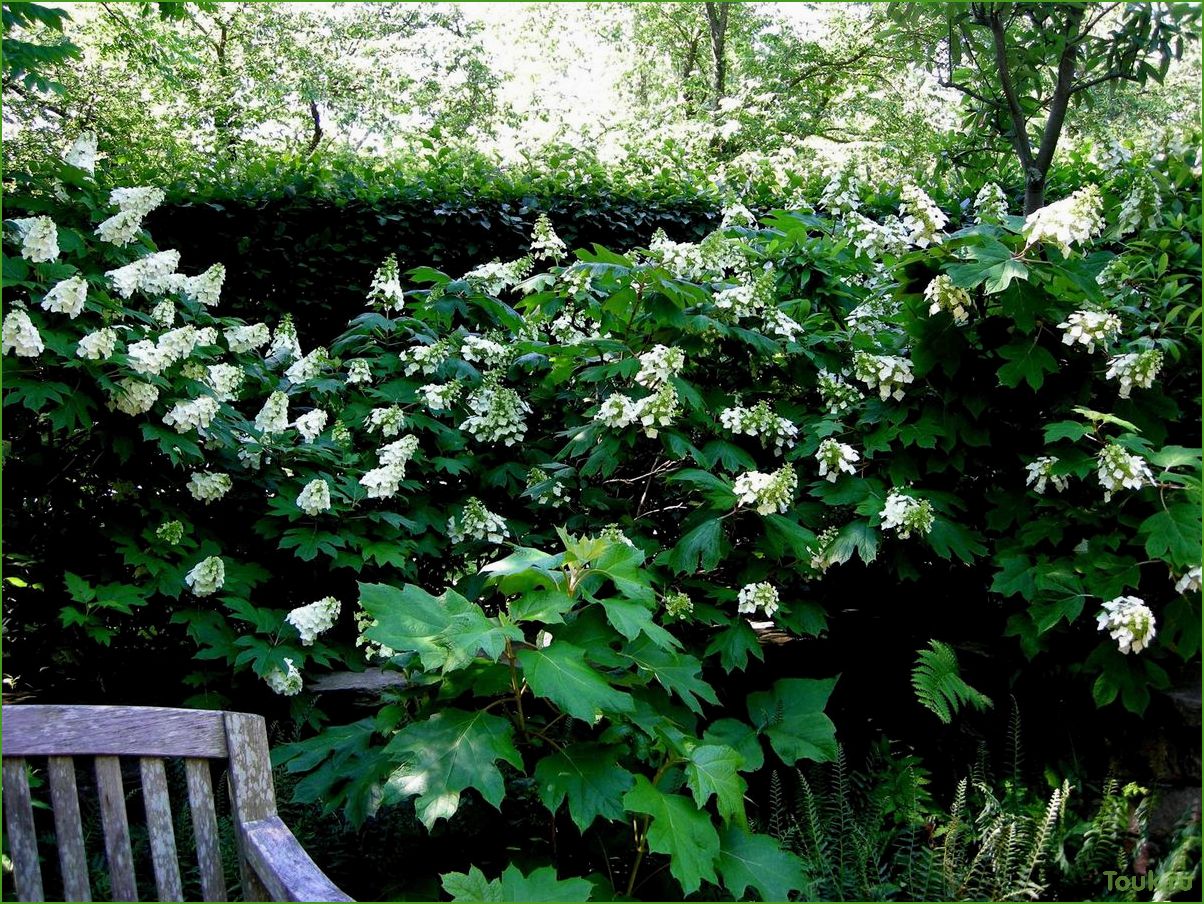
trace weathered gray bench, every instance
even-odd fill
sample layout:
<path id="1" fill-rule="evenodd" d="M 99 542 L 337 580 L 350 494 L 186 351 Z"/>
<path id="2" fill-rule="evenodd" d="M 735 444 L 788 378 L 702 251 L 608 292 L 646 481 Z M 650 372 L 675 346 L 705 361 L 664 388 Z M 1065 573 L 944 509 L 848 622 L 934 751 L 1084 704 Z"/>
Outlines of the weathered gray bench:
<path id="1" fill-rule="evenodd" d="M 138 758 L 157 901 L 181 901 L 183 893 L 164 758 L 183 758 L 201 890 L 204 901 L 226 901 L 210 762 L 225 761 L 245 901 L 351 901 L 315 865 L 277 814 L 264 718 L 243 713 L 146 707 L 21 705 L 2 708 L 3 808 L 17 891 L 21 901 L 43 901 L 44 895 L 26 758 L 45 757 L 64 899 L 70 901 L 92 900 L 77 789 L 74 756 L 94 757 L 95 779 L 113 900 L 138 901 L 120 757 Z"/>

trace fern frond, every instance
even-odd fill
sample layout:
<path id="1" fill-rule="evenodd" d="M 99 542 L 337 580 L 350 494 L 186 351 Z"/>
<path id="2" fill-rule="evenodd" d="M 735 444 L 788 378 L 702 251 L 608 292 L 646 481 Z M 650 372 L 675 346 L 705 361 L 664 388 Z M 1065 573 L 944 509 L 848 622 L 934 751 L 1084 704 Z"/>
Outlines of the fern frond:
<path id="1" fill-rule="evenodd" d="M 957 712 L 968 705 L 981 711 L 994 705 L 988 697 L 972 687 L 962 679 L 956 655 L 950 646 L 935 640 L 929 640 L 929 649 L 917 651 L 917 660 L 912 672 L 912 682 L 918 701 L 937 716 L 944 724 L 949 724 Z"/>

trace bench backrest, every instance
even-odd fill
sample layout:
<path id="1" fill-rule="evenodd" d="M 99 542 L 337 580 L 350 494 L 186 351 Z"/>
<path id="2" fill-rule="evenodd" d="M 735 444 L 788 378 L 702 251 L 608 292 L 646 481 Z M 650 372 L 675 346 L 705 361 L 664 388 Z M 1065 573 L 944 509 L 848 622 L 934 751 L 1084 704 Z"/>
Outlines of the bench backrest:
<path id="1" fill-rule="evenodd" d="M 22 901 L 45 900 L 26 760 L 30 757 L 45 757 L 64 897 L 71 902 L 92 900 L 77 786 L 75 757 L 93 757 L 105 851 L 114 901 L 138 901 L 120 757 L 137 757 L 157 898 L 162 901 L 181 901 L 183 891 L 164 759 L 183 758 L 201 892 L 205 901 L 227 901 L 210 764 L 216 760 L 228 768 L 228 782 L 245 901 L 272 900 L 248 850 L 248 826 L 277 817 L 264 718 L 253 714 L 146 707 L 21 705 L 2 708 L 3 806 L 17 892 Z"/>

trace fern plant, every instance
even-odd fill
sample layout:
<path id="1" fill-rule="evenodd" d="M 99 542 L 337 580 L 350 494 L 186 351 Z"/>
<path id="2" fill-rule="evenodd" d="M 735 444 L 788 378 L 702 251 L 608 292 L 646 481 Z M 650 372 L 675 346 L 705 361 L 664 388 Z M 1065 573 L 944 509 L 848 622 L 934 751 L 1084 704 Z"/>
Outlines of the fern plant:
<path id="1" fill-rule="evenodd" d="M 985 710 L 993 705 L 991 699 L 966 683 L 961 677 L 957 657 L 951 647 L 934 639 L 929 641 L 929 648 L 917 651 L 917 660 L 912 672 L 912 682 L 918 701 L 946 724 L 950 723 L 954 715 L 968 704 L 979 710 Z"/>

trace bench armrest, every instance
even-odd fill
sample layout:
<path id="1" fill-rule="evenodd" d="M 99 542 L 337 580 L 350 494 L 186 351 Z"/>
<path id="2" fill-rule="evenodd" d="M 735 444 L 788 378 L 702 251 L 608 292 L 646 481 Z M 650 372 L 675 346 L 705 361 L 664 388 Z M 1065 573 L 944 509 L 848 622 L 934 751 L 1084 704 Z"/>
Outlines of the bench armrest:
<path id="1" fill-rule="evenodd" d="M 245 858 L 275 901 L 320 902 L 348 902 L 353 901 L 327 878 L 304 850 L 278 815 L 246 823 L 242 827 Z"/>

